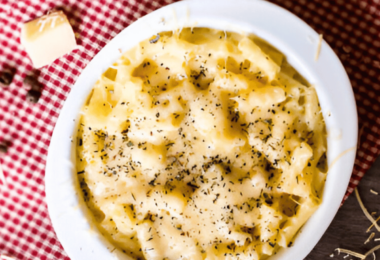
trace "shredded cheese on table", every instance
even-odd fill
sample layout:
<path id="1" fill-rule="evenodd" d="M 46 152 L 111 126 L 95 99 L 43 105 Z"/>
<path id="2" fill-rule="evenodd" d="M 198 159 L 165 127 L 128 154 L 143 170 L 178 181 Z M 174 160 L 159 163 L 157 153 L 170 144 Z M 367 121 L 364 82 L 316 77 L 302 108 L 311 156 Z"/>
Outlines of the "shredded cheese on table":
<path id="1" fill-rule="evenodd" d="M 320 53 L 322 44 L 323 36 L 324 35 L 320 34 L 318 40 L 317 50 L 315 56 L 315 60 L 316 62 L 319 58 Z"/>
<path id="2" fill-rule="evenodd" d="M 5 175 L 4 175 L 1 164 L 0 162 L 0 179 L 3 185 L 7 184 L 6 183 Z"/>
<path id="3" fill-rule="evenodd" d="M 368 233 L 372 228 L 374 225 L 374 223 L 375 223 L 379 222 L 377 221 L 380 220 L 380 216 L 374 221 L 376 222 L 372 223 L 370 227 L 368 228 L 366 232 Z"/>
<path id="4" fill-rule="evenodd" d="M 365 259 L 370 255 L 372 254 L 374 260 L 376 260 L 376 256 L 374 252 L 380 249 L 380 245 L 374 247 L 365 253 L 364 255 L 350 250 L 340 248 L 336 248 L 335 251 L 338 251 L 338 255 L 341 252 L 346 253 L 353 256 L 357 257 L 361 259 Z M 368 228 L 367 233 L 368 233 L 373 226 L 377 227 L 377 222 L 380 218 L 380 217 L 375 220 L 372 217 L 368 212 L 363 203 L 358 192 L 357 188 L 355 188 L 355 194 L 359 204 L 362 210 L 365 215 L 372 223 L 372 225 Z M 364 243 L 365 245 L 369 242 L 374 238 L 375 234 L 373 231 L 368 238 Z M 380 238 L 375 238 L 374 241 L 380 241 Z"/>
<path id="5" fill-rule="evenodd" d="M 180 33 L 164 32 L 128 51 L 101 76 L 81 112 L 82 116 L 78 132 L 77 173 L 83 196 L 103 233 L 120 249 L 133 258 L 148 259 L 263 259 L 292 244 L 296 233 L 320 205 L 327 172 L 326 154 L 327 148 L 325 127 L 316 92 L 284 59 L 283 55 L 257 37 L 249 37 L 233 33 L 202 28 L 184 28 Z"/>
<path id="6" fill-rule="evenodd" d="M 375 234 L 373 231 L 364 243 L 365 244 L 366 244 L 372 240 L 375 235 Z"/>
<path id="7" fill-rule="evenodd" d="M 358 192 L 357 188 L 355 188 L 355 194 L 359 204 L 363 212 L 367 218 L 371 221 L 373 226 L 375 226 L 375 228 L 379 231 L 380 231 L 380 227 L 377 224 L 373 217 L 370 215 L 362 202 L 362 201 Z M 372 226 L 368 229 L 369 230 Z"/>
<path id="8" fill-rule="evenodd" d="M 352 256 L 357 257 L 361 259 L 365 259 L 365 255 L 349 250 L 340 248 L 337 248 L 334 250 L 338 251 L 338 254 L 342 253 L 340 252 L 345 253 Z"/>
<path id="9" fill-rule="evenodd" d="M 361 146 L 361 139 L 364 132 L 365 127 L 367 126 L 367 121 L 360 129 L 359 131 L 358 138 L 357 148 L 359 149 Z"/>
<path id="10" fill-rule="evenodd" d="M 370 255 L 375 253 L 374 252 L 380 249 L 380 245 L 377 246 L 371 249 L 366 253 L 364 258 L 362 259 L 364 259 Z"/>

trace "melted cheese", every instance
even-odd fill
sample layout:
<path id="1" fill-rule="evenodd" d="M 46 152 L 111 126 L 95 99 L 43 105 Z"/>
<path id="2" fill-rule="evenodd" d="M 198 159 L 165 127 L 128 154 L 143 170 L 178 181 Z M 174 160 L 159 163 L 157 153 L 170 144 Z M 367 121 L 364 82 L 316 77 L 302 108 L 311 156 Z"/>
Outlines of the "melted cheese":
<path id="1" fill-rule="evenodd" d="M 185 29 L 178 33 L 161 33 L 157 41 L 146 40 L 127 52 L 100 77 L 83 109 L 81 123 L 78 133 L 78 174 L 85 199 L 96 217 L 98 223 L 115 245 L 132 257 L 143 259 L 263 259 L 273 254 L 279 249 L 290 245 L 296 233 L 318 207 L 326 175 L 325 159 L 326 145 L 325 127 L 315 89 L 296 80 L 299 76 L 286 62 L 280 53 L 258 38 L 208 29 Z"/>

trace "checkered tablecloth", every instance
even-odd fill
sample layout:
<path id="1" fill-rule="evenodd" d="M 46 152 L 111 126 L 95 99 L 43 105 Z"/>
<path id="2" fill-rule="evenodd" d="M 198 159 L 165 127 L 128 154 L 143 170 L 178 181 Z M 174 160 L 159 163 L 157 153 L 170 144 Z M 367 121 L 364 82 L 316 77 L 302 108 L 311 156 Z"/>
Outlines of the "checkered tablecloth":
<path id="1" fill-rule="evenodd" d="M 99 50 L 120 31 L 138 18 L 160 7 L 175 1 L 173 0 L 104 0 L 100 1 L 84 0 L 34 0 L 30 1 L 14 0 L 0 0 L 0 69 L 11 68 L 18 70 L 9 89 L 0 89 L 0 141 L 10 142 L 8 153 L 0 156 L 0 160 L 6 179 L 6 184 L 0 185 L 0 253 L 12 256 L 16 259 L 69 259 L 57 239 L 48 216 L 44 188 L 44 171 L 49 143 L 58 115 L 73 84 L 83 69 Z M 380 86 L 379 82 L 380 56 L 380 0 L 272 0 L 294 13 L 314 28 L 317 32 L 321 33 L 342 61 L 350 77 L 354 90 L 359 113 L 361 140 L 350 185 L 345 198 L 349 195 L 379 154 L 380 144 Z M 20 44 L 19 36 L 22 23 L 44 14 L 52 8 L 58 8 L 66 13 L 77 35 L 77 42 L 82 48 L 38 71 L 33 70 L 31 62 Z M 38 79 L 44 86 L 42 96 L 38 104 L 32 105 L 24 101 L 27 90 L 22 84 L 23 78 L 31 73 L 39 74 Z"/>

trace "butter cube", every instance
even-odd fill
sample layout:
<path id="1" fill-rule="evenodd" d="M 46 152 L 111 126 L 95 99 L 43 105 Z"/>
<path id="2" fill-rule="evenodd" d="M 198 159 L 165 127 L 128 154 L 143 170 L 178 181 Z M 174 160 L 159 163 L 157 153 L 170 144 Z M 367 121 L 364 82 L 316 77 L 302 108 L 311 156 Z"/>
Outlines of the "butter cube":
<path id="1" fill-rule="evenodd" d="M 65 14 L 61 11 L 56 11 L 26 23 L 22 25 L 20 42 L 25 48 L 32 61 L 35 68 L 40 68 L 51 63 L 58 58 L 72 51 L 76 46 L 75 36 L 72 28 Z"/>

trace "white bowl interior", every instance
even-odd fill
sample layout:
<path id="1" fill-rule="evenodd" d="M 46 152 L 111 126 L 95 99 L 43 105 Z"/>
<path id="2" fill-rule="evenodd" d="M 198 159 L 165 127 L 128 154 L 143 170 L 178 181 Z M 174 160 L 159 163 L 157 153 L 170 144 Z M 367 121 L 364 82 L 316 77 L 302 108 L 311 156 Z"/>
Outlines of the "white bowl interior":
<path id="1" fill-rule="evenodd" d="M 46 190 L 49 213 L 55 230 L 60 241 L 71 259 L 129 259 L 106 241 L 91 222 L 91 214 L 84 203 L 78 188 L 75 166 L 75 141 L 69 141 L 74 138 L 80 110 L 97 79 L 120 55 L 119 49 L 125 51 L 158 32 L 178 29 L 182 27 L 206 27 L 242 33 L 253 33 L 268 42 L 286 55 L 288 62 L 316 88 L 328 132 L 328 156 L 329 170 L 321 206 L 303 227 L 291 248 L 283 249 L 270 260 L 282 259 L 286 260 L 303 259 L 312 249 L 324 233 L 338 210 L 348 184 L 354 164 L 357 140 L 357 113 L 352 89 L 346 73 L 338 58 L 327 43 L 323 41 L 318 61 L 314 60 L 318 42 L 318 34 L 296 16 L 281 8 L 265 1 L 235 0 L 219 0 L 217 5 L 214 0 L 196 0 L 179 2 L 160 9 L 140 19 L 124 30 L 104 47 L 86 67 L 72 88 L 58 119 L 50 145 L 46 170 Z"/>

